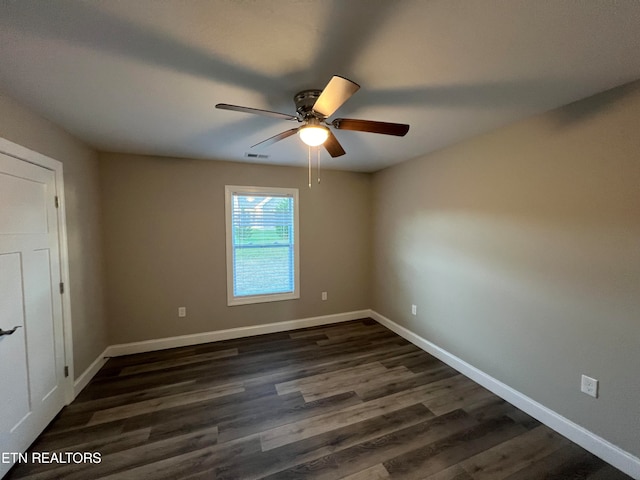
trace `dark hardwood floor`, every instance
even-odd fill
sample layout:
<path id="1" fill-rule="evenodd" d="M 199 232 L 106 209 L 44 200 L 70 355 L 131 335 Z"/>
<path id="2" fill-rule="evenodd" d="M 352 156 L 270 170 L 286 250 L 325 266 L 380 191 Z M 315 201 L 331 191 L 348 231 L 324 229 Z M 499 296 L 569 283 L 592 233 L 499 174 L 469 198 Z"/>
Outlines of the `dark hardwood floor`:
<path id="1" fill-rule="evenodd" d="M 35 452 L 101 452 L 100 464 L 17 464 L 8 479 L 192 479 L 339 479 L 520 480 L 565 479 L 614 480 L 631 478 L 600 460 L 372 320 L 364 320 L 110 359 L 101 371 L 71 405 L 65 408 L 30 448 Z"/>

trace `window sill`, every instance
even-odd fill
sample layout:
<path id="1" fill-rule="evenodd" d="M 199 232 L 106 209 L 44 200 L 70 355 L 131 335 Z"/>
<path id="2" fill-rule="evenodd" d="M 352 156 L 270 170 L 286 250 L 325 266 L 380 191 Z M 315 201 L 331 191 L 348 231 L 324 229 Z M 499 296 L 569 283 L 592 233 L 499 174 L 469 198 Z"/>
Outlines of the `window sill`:
<path id="1" fill-rule="evenodd" d="M 228 298 L 227 306 L 235 306 L 251 304 L 262 303 L 291 300 L 299 299 L 300 297 L 299 293 L 295 292 L 294 293 L 274 294 L 258 295 Z"/>

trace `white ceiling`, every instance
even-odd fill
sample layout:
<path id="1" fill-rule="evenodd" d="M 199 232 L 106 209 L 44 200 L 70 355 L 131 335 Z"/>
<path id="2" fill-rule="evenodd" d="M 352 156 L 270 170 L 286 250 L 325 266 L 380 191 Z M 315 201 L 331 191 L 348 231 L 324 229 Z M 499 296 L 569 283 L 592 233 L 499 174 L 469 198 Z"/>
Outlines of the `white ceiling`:
<path id="1" fill-rule="evenodd" d="M 482 132 L 640 78 L 640 0 L 214 0 L 95 0 L 0 0 L 0 89 L 64 128 L 98 150 L 241 161 L 251 145 L 292 127 L 285 121 L 214 109 L 221 102 L 294 114 L 293 94 L 303 89 L 322 88 L 334 73 L 358 82 L 362 87 L 334 116 L 411 124 L 411 131 L 403 138 L 340 130 L 335 133 L 348 154 L 334 160 L 324 153 L 326 167 L 370 172 L 436 150 Z M 270 155 L 265 163 L 305 165 L 308 152 L 296 136 L 256 152 Z"/>

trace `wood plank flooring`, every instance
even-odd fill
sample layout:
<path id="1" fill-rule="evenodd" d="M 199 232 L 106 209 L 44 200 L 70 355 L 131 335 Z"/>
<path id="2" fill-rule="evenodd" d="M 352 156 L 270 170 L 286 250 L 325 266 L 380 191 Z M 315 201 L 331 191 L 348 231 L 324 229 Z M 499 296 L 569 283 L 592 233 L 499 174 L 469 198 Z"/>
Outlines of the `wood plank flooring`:
<path id="1" fill-rule="evenodd" d="M 458 480 L 625 479 L 629 478 L 369 318 L 364 320 L 110 359 L 101 371 L 71 405 L 65 408 L 32 446 L 29 452 L 101 452 L 100 464 L 21 463 L 15 466 L 6 479 L 204 480 L 209 479 L 339 479 L 358 480 L 399 479 Z"/>

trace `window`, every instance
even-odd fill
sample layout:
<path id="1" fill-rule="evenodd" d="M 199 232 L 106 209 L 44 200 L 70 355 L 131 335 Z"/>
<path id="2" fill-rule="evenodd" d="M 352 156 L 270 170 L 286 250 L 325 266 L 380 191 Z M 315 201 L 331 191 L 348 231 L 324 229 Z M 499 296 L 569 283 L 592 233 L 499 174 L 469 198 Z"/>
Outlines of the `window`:
<path id="1" fill-rule="evenodd" d="M 298 189 L 259 187 L 225 186 L 227 265 L 227 289 L 228 305 L 236 305 L 294 299 L 299 298 L 298 199 Z"/>

